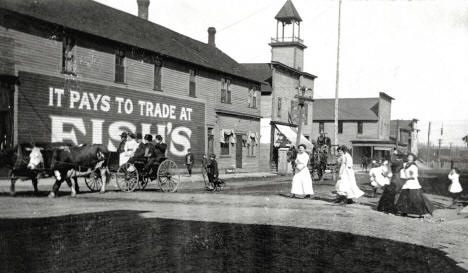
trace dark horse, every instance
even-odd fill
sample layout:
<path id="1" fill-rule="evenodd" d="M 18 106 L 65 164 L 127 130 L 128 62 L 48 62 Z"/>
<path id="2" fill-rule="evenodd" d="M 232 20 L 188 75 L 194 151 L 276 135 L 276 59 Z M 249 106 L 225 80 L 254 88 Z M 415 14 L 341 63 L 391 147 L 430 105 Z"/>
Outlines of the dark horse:
<path id="1" fill-rule="evenodd" d="M 29 143 L 21 143 L 13 147 L 0 152 L 0 166 L 5 167 L 9 170 L 9 175 L 11 184 L 10 187 L 10 194 L 15 196 L 15 184 L 18 179 L 25 180 L 31 180 L 36 195 L 38 192 L 38 180 L 40 176 L 50 176 L 51 172 L 47 168 L 50 164 L 50 160 L 53 148 L 50 143 L 37 143 L 33 144 Z M 30 161 L 30 154 L 33 149 L 42 149 L 43 158 L 43 164 L 37 169 L 31 169 L 29 165 Z M 56 145 L 64 145 L 62 142 Z"/>
<path id="2" fill-rule="evenodd" d="M 287 154 L 287 162 L 290 162 L 292 167 L 293 173 L 295 173 L 296 163 L 295 161 L 297 157 L 297 151 L 295 147 L 296 146 L 291 146 L 288 151 Z"/>

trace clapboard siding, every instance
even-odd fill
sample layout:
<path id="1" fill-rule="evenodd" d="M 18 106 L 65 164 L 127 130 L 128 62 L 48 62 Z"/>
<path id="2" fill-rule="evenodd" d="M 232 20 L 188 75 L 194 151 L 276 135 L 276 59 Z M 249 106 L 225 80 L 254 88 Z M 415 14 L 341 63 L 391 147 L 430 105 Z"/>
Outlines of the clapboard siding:
<path id="1" fill-rule="evenodd" d="M 115 59 L 115 55 L 110 53 L 89 48 L 84 47 L 80 45 L 76 45 L 76 55 L 77 63 L 76 61 L 77 70 L 76 72 L 79 78 L 95 79 L 108 81 L 113 82 L 114 80 Z"/>
<path id="2" fill-rule="evenodd" d="M 255 132 L 259 134 L 260 122 L 258 119 L 249 119 L 238 117 L 234 117 L 222 115 L 218 115 L 218 125 L 214 131 L 214 149 L 216 154 L 220 155 L 218 160 L 219 164 L 225 168 L 235 168 L 236 164 L 236 146 L 238 143 L 229 145 L 230 149 L 230 154 L 221 156 L 220 153 L 220 147 L 221 129 L 234 129 L 235 134 L 239 134 L 246 135 L 250 132 Z M 242 171 L 258 170 L 259 166 L 260 147 L 258 142 L 255 146 L 255 156 L 248 156 L 248 146 L 243 146 L 242 151 Z"/>
<path id="3" fill-rule="evenodd" d="M 62 61 L 62 42 L 50 39 L 39 36 L 17 31 L 15 30 L 9 29 L 11 36 L 14 40 L 14 52 L 15 64 L 31 68 L 32 69 L 37 69 L 42 71 L 55 73 L 61 71 Z"/>
<path id="4" fill-rule="evenodd" d="M 145 62 L 141 60 L 135 60 L 130 58 L 126 58 L 126 82 L 129 86 L 142 87 L 140 88 L 154 89 L 154 65 Z"/>
<path id="5" fill-rule="evenodd" d="M 0 26 L 0 74 L 9 75 L 14 75 L 15 68 L 14 63 L 15 65 L 15 55 L 14 50 L 15 46 L 14 39 L 11 34 L 12 33 L 5 28 Z"/>

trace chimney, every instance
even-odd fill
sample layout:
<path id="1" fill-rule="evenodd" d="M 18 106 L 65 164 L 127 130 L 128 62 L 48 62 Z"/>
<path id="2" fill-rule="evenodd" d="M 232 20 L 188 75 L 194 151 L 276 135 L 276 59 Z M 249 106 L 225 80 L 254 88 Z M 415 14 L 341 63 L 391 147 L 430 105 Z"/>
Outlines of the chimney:
<path id="1" fill-rule="evenodd" d="M 142 18 L 143 19 L 148 20 L 148 9 L 150 2 L 150 0 L 137 0 L 138 10 L 138 17 Z"/>
<path id="2" fill-rule="evenodd" d="M 215 39 L 216 29 L 213 27 L 209 27 L 208 30 L 208 44 L 212 46 L 216 46 L 215 43 Z"/>

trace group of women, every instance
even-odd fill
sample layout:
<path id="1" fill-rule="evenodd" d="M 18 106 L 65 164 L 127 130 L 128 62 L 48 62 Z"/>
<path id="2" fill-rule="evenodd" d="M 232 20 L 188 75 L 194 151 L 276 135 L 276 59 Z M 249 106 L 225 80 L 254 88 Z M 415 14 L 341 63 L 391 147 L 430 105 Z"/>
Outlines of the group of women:
<path id="1" fill-rule="evenodd" d="M 377 210 L 389 213 L 398 214 L 405 216 L 409 214 L 421 216 L 427 214 L 432 214 L 433 207 L 429 200 L 423 195 L 420 184 L 418 180 L 418 168 L 415 162 L 417 157 L 413 154 L 408 154 L 406 163 L 392 155 L 391 166 L 390 184 L 383 187 L 383 192 L 378 204 Z M 364 192 L 357 185 L 353 168 L 353 161 L 348 149 L 346 146 L 340 146 L 338 150 L 339 175 L 335 188 L 337 196 L 336 203 L 353 204 L 353 200 L 363 196 Z M 309 156 L 306 151 L 306 146 L 301 144 L 298 148 L 298 152 L 296 160 L 296 171 L 292 182 L 291 197 L 301 197 L 310 198 L 314 194 L 311 175 L 307 166 L 309 160 Z"/>

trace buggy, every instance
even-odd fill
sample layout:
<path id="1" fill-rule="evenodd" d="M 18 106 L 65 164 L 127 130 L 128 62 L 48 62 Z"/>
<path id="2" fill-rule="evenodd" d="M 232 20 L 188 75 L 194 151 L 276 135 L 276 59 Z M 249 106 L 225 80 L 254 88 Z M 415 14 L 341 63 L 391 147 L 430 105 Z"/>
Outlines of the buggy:
<path id="1" fill-rule="evenodd" d="M 118 160 L 120 155 L 116 152 L 112 152 L 109 158 L 109 169 L 111 176 L 115 178 L 117 186 L 124 192 L 131 192 L 138 188 L 138 189 L 142 190 L 152 181 L 157 181 L 160 189 L 164 192 L 173 192 L 177 191 L 180 181 L 180 173 L 175 162 L 166 158 L 156 161 L 147 169 L 144 167 L 147 165 L 149 158 L 145 157 L 134 158 L 133 163 L 125 163 L 119 167 Z M 85 178 L 86 185 L 93 191 L 97 191 L 102 184 L 102 179 L 99 172 L 94 172 L 87 178 Z"/>

